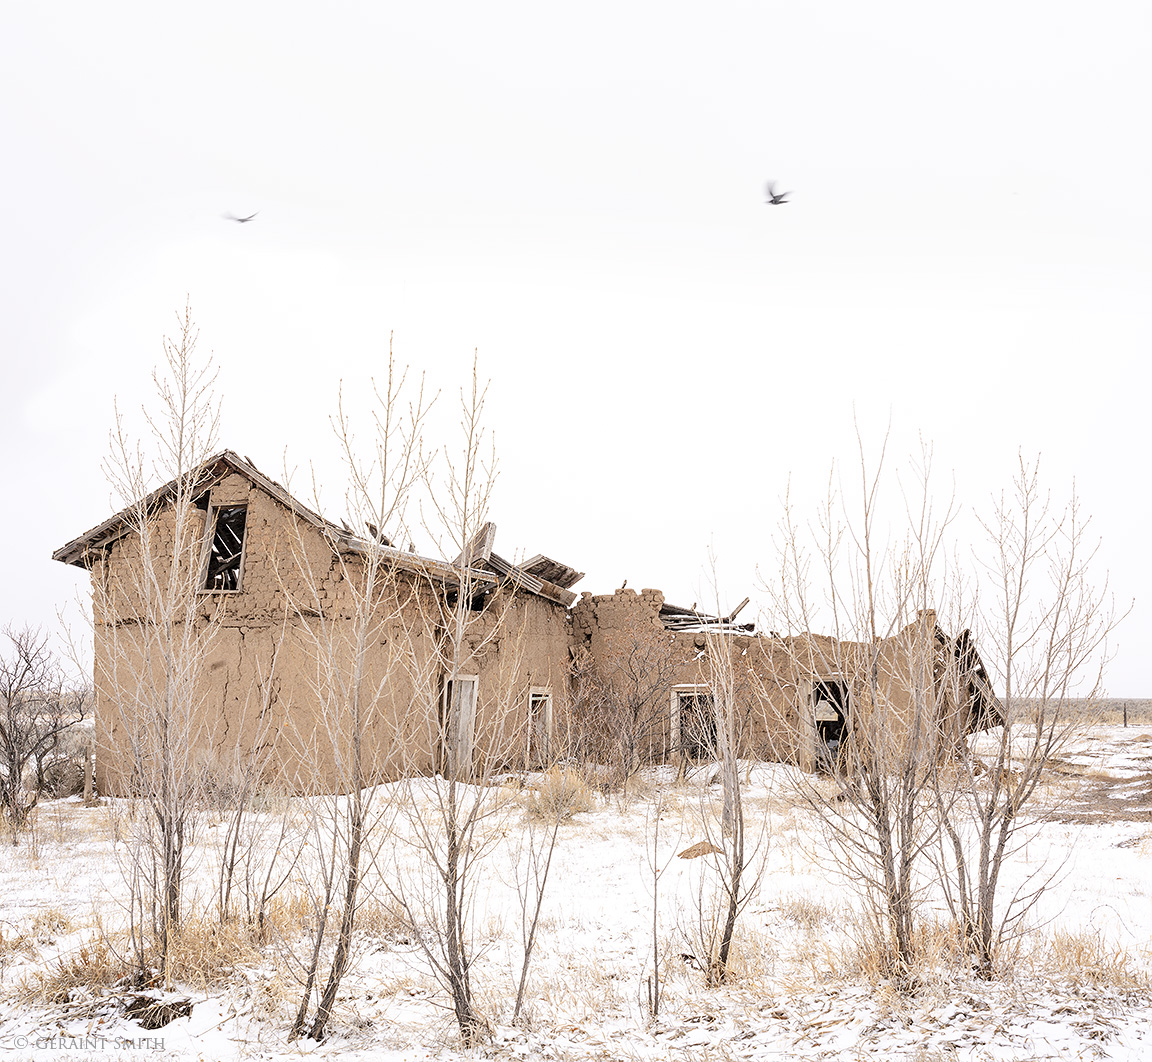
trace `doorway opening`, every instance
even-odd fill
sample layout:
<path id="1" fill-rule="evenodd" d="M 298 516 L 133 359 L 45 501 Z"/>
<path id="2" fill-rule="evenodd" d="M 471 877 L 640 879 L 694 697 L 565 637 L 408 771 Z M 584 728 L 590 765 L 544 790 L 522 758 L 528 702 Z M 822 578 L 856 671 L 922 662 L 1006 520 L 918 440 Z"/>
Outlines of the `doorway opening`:
<path id="1" fill-rule="evenodd" d="M 827 678 L 815 681 L 813 685 L 813 699 L 816 734 L 817 769 L 831 773 L 843 763 L 844 751 L 848 735 L 847 722 L 849 706 L 848 688 L 846 683 L 838 679 Z"/>
<path id="2" fill-rule="evenodd" d="M 707 687 L 697 687 L 673 690 L 674 703 L 673 707 L 674 727 L 673 739 L 683 757 L 689 760 L 698 761 L 716 758 L 717 733 L 713 695 Z"/>

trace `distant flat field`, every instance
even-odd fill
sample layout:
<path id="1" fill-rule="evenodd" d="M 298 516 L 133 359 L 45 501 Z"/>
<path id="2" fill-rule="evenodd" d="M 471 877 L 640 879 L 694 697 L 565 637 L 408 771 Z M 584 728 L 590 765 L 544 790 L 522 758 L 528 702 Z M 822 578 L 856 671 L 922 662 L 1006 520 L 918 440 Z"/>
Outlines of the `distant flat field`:
<path id="1" fill-rule="evenodd" d="M 1076 712 L 1082 712 L 1086 717 L 1090 716 L 1093 722 L 1098 722 L 1103 725 L 1123 725 L 1126 711 L 1129 725 L 1142 725 L 1152 723 L 1152 698 L 1148 699 L 1109 698 L 1095 703 L 1084 700 L 1069 700 L 1068 705 Z"/>

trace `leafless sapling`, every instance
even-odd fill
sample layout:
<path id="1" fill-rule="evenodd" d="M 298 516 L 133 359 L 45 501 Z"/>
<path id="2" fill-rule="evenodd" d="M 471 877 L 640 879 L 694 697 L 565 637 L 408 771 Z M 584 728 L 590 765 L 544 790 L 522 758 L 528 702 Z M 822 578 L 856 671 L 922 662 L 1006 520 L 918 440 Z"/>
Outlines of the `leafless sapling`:
<path id="1" fill-rule="evenodd" d="M 93 562 L 93 613 L 98 735 L 119 731 L 117 743 L 96 750 L 108 757 L 122 787 L 141 801 L 146 813 L 135 818 L 126 871 L 130 886 L 130 922 L 137 963 L 143 971 L 153 943 L 161 973 L 165 971 L 170 941 L 181 921 L 181 899 L 192 830 L 202 804 L 203 750 L 213 745 L 204 706 L 204 668 L 226 606 L 223 597 L 200 594 L 206 534 L 197 473 L 216 444 L 219 410 L 212 391 L 217 373 L 210 358 L 201 363 L 195 355 L 198 333 L 188 306 L 178 316 L 178 337 L 164 340 L 164 366 L 152 373 L 157 393 L 156 411 L 143 411 L 150 437 L 147 449 L 132 439 L 118 408 L 105 470 L 110 484 L 125 503 L 123 535 Z M 171 484 L 161 497 L 150 493 L 157 484 Z"/>
<path id="2" fill-rule="evenodd" d="M 1099 588 L 1091 578 L 1097 545 L 1088 538 L 1088 523 L 1075 492 L 1063 508 L 1041 487 L 1038 463 L 1021 460 L 1011 488 L 993 499 L 991 515 L 981 521 L 990 547 L 979 552 L 985 567 L 985 590 L 980 599 L 976 629 L 987 674 L 975 675 L 960 646 L 946 678 L 950 698 L 967 713 L 992 715 L 979 745 L 982 755 L 962 755 L 951 771 L 938 773 L 935 786 L 941 825 L 940 868 L 944 893 L 981 976 L 992 977 L 1005 945 L 1016 939 L 1057 868 L 1039 865 L 1005 895 L 1002 876 L 1038 824 L 1037 799 L 1050 766 L 1074 732 L 1078 719 L 1068 706 L 1071 698 L 1086 698 L 1089 706 L 1100 701 L 1108 640 L 1121 618 L 1108 598 L 1106 581 Z"/>
<path id="3" fill-rule="evenodd" d="M 346 509 L 360 533 L 331 534 L 321 550 L 314 549 L 317 530 L 297 521 L 291 584 L 303 588 L 287 591 L 297 640 L 309 662 L 306 683 L 313 712 L 297 725 L 298 785 L 310 794 L 307 828 L 311 836 L 310 893 L 314 916 L 308 952 L 297 964 L 302 989 L 291 1036 L 322 1040 L 330 1023 L 339 987 L 353 959 L 353 932 L 365 895 L 365 873 L 375 864 L 393 808 L 379 787 L 393 769 L 406 742 L 405 706 L 410 696 L 403 617 L 415 591 L 388 536 L 401 540 L 407 529 L 407 505 L 426 472 L 421 430 L 428 407 L 422 380 L 407 404 L 406 374 L 397 367 L 390 351 L 386 386 L 375 389 L 374 444 L 366 459 L 358 450 L 342 398 L 334 426 L 349 480 Z M 324 586 L 338 586 L 334 601 Z"/>

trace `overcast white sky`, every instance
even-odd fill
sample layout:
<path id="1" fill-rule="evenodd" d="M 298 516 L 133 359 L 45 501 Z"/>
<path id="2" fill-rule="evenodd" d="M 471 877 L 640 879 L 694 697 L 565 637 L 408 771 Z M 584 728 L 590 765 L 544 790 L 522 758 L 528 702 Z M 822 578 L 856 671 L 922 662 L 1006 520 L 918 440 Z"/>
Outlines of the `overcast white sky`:
<path id="1" fill-rule="evenodd" d="M 398 355 L 450 394 L 466 379 L 474 347 L 493 385 L 489 413 L 503 468 L 494 513 L 501 553 L 544 552 L 589 573 L 577 589 L 658 586 L 677 604 L 708 599 L 704 562 L 713 543 L 726 605 L 753 591 L 789 479 L 802 510 L 822 493 L 832 460 L 855 460 L 854 414 L 874 451 L 891 421 L 890 457 L 911 453 L 920 433 L 933 442 L 942 490 L 975 507 L 1010 480 L 1018 452 L 1041 456 L 1047 484 L 1062 495 L 1076 479 L 1118 599 L 1137 603 L 1122 631 L 1109 686 L 1119 696 L 1151 695 L 1146 417 L 1150 314 L 1152 7 L 1143 2 L 1065 3 L 591 3 L 571 7 L 536 3 L 214 4 L 25 4 L 6 7 L 0 41 L 3 444 L 0 621 L 48 622 L 86 576 L 49 560 L 51 551 L 112 512 L 100 469 L 115 397 L 137 407 L 185 293 L 221 370 L 224 443 L 272 473 L 316 460 L 326 486 L 337 481 L 327 421 L 340 381 L 357 393 L 383 366 L 391 331 Z M 795 192 L 787 207 L 764 205 L 767 178 Z M 246 226 L 220 217 L 260 211 Z"/>

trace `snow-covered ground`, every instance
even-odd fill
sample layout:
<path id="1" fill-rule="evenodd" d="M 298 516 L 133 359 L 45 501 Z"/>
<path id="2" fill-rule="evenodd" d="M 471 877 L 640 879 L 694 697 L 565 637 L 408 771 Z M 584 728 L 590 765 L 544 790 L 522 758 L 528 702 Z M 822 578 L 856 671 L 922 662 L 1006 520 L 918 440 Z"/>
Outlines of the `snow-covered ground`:
<path id="1" fill-rule="evenodd" d="M 491 1024 L 491 1038 L 470 1051 L 460 1047 L 446 998 L 400 923 L 387 917 L 388 896 L 378 889 L 376 915 L 358 935 L 355 967 L 345 978 L 327 1040 L 287 1042 L 287 1029 L 299 997 L 283 940 L 275 941 L 219 984 L 176 984 L 173 997 L 192 1001 L 191 1013 L 150 1032 L 122 1015 L 122 993 L 76 992 L 70 1002 L 49 1004 L 35 998 L 37 979 L 116 934 L 124 919 L 123 802 L 88 809 L 74 799 L 42 807 L 34 835 L 0 854 L 0 1059 L 277 1059 L 305 1055 L 363 1060 L 483 1057 L 518 1059 L 1150 1059 L 1152 1043 L 1152 727 L 1096 727 L 1064 752 L 1043 795 L 1047 815 L 1013 860 L 1006 889 L 1042 865 L 1058 872 L 1033 914 L 1033 927 L 1008 975 L 988 983 L 971 976 L 948 953 L 942 930 L 941 961 L 920 971 L 918 988 L 904 993 L 873 973 L 858 948 L 860 899 L 835 868 L 816 815 L 791 799 L 796 775 L 782 765 L 747 767 L 746 817 L 763 858 L 761 887 L 740 918 L 731 984 L 707 988 L 691 949 L 698 888 L 715 860 L 675 858 L 703 836 L 701 822 L 718 796 L 705 769 L 679 784 L 665 774 L 649 778 L 632 797 L 605 796 L 561 826 L 528 983 L 525 1021 L 510 1023 L 522 957 L 516 874 L 526 821 L 526 793 L 507 786 L 502 811 L 483 826 L 492 850 L 480 859 L 472 924 L 478 952 L 472 974 L 479 1008 Z M 185 905 L 211 917 L 221 827 L 206 821 L 197 832 L 195 870 Z M 407 844 L 401 815 L 373 873 L 403 881 L 420 874 L 421 853 Z M 653 865 L 660 869 L 656 910 L 663 996 L 658 1020 L 650 1017 L 646 1000 L 653 971 Z M 924 895 L 924 924 L 946 922 L 939 898 Z"/>

